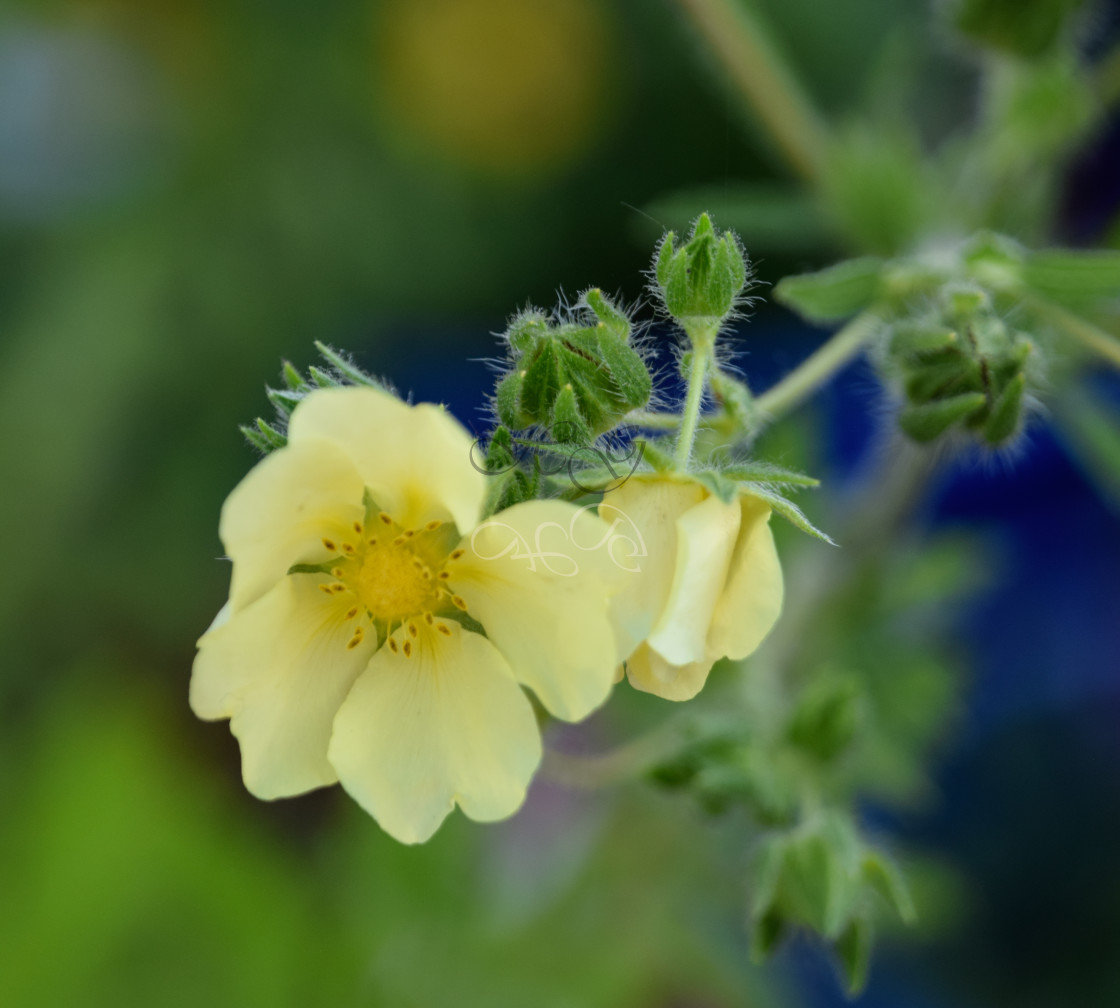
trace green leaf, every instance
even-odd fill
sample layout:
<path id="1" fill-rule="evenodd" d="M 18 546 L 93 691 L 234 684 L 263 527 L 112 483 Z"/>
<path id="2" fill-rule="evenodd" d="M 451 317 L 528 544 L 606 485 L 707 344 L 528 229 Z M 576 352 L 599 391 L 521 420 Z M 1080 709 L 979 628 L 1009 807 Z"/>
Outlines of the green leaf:
<path id="1" fill-rule="evenodd" d="M 778 834 L 763 839 L 752 863 L 753 889 L 750 912 L 752 919 L 757 921 L 766 915 L 774 905 L 778 897 L 781 878 L 785 860 L 787 838 Z"/>
<path id="2" fill-rule="evenodd" d="M 772 911 L 754 922 L 751 934 L 750 951 L 750 958 L 757 963 L 764 962 L 773 952 L 784 936 L 787 929 L 785 922 L 777 911 Z"/>
<path id="3" fill-rule="evenodd" d="M 1030 254 L 1022 268 L 1022 281 L 1040 295 L 1054 301 L 1075 307 L 1103 300 L 1120 301 L 1120 250 L 1092 250 L 1088 251 L 1059 249 L 1038 251 Z"/>
<path id="4" fill-rule="evenodd" d="M 883 260 L 873 256 L 845 261 L 817 272 L 786 277 L 777 284 L 773 293 L 778 300 L 812 322 L 827 323 L 841 320 L 858 313 L 871 305 L 879 292 Z"/>

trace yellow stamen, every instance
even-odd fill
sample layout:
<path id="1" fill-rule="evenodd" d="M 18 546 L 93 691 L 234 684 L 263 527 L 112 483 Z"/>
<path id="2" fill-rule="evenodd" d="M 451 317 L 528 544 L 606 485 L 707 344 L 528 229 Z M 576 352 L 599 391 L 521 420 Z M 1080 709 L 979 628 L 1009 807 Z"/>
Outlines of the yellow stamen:
<path id="1" fill-rule="evenodd" d="M 440 520 L 432 520 L 427 523 L 425 527 L 426 531 L 434 531 L 440 527 L 441 527 L 442 523 Z"/>
<path id="2" fill-rule="evenodd" d="M 398 647 L 396 640 L 394 638 L 390 637 L 388 641 L 388 645 L 390 649 L 393 653 L 397 653 Z"/>
<path id="3" fill-rule="evenodd" d="M 454 605 L 461 610 L 466 611 L 467 605 L 461 597 L 457 595 L 452 595 L 451 600 Z"/>
<path id="4" fill-rule="evenodd" d="M 337 550 L 337 546 L 333 541 L 325 537 L 321 540 L 324 547 L 328 550 L 333 552 Z"/>
<path id="5" fill-rule="evenodd" d="M 461 549 L 457 549 L 451 553 L 449 559 L 452 560 L 456 560 L 465 554 L 465 549 Z"/>
<path id="6" fill-rule="evenodd" d="M 382 511 L 378 516 L 382 522 L 388 525 L 392 525 L 392 518 L 386 513 Z"/>
<path id="7" fill-rule="evenodd" d="M 446 636 L 451 636 L 451 631 L 449 627 L 446 623 L 439 623 L 436 627 L 438 631 Z"/>
<path id="8" fill-rule="evenodd" d="M 412 641 L 405 641 L 403 644 L 403 650 L 406 657 L 410 657 L 412 649 Z"/>

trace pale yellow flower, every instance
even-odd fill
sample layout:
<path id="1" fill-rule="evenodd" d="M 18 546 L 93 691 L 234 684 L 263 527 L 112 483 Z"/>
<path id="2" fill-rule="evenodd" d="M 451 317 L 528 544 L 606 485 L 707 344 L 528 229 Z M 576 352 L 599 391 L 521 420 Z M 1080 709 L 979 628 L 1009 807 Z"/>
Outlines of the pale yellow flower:
<path id="1" fill-rule="evenodd" d="M 470 462 L 471 437 L 454 419 L 434 404 L 411 406 L 372 388 L 314 390 L 292 413 L 287 445 L 262 460 L 230 495 L 223 508 L 219 532 L 233 565 L 229 602 L 200 641 L 189 690 L 192 708 L 203 719 L 228 718 L 239 741 L 246 787 L 262 799 L 293 795 L 338 781 L 388 832 L 406 843 L 429 838 L 456 803 L 475 820 L 494 821 L 516 812 L 541 756 L 541 744 L 533 707 L 520 686 L 527 685 L 550 712 L 565 720 L 581 719 L 607 698 L 619 654 L 608 616 L 610 576 L 602 541 L 606 526 L 596 516 L 556 500 L 522 503 L 479 525 L 486 480 Z"/>
<path id="2" fill-rule="evenodd" d="M 633 687 L 673 700 L 688 700 L 700 691 L 714 662 L 724 657 L 741 660 L 756 649 L 778 618 L 783 598 L 782 574 L 769 524 L 770 506 L 746 492 L 728 504 L 697 482 L 664 474 L 637 474 L 606 495 L 599 507 L 599 515 L 631 531 L 634 574 L 613 604 L 624 652 L 630 652 L 625 672 Z"/>

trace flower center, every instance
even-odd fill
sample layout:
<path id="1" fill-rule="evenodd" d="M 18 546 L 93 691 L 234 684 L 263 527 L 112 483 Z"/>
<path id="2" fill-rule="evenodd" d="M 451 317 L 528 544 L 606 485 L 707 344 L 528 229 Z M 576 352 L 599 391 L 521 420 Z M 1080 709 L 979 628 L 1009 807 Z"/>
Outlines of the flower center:
<path id="1" fill-rule="evenodd" d="M 446 636 L 452 632 L 446 623 L 435 619 L 435 614 L 455 608 L 465 611 L 466 603 L 448 588 L 446 562 L 456 560 L 465 552 L 461 548 L 449 550 L 456 537 L 455 528 L 433 520 L 421 529 L 403 529 L 382 511 L 367 524 L 355 521 L 352 534 L 341 539 L 325 538 L 321 541 L 328 553 L 337 555 L 329 574 L 336 580 L 320 583 L 319 588 L 346 606 L 345 619 L 355 621 L 347 647 L 353 649 L 364 641 L 368 623 L 378 624 L 388 636 L 388 648 L 396 653 L 399 646 L 407 658 L 412 655 L 412 640 L 418 636 L 420 620 Z M 393 638 L 394 628 L 403 626 L 407 633 L 401 645 Z"/>
<path id="2" fill-rule="evenodd" d="M 373 618 L 379 620 L 396 621 L 436 607 L 438 600 L 430 566 L 418 557 L 406 542 L 398 545 L 392 542 L 382 545 L 379 541 L 374 545 L 368 545 L 355 570 L 345 579 L 348 585 Z"/>

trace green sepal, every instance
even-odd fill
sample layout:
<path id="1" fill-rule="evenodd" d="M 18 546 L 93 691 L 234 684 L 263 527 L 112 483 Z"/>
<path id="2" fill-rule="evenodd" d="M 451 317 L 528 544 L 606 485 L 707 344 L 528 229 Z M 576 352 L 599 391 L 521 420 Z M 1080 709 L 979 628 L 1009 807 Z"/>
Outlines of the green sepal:
<path id="1" fill-rule="evenodd" d="M 687 326 L 686 320 L 708 320 L 711 325 L 718 326 L 734 309 L 749 275 L 749 264 L 735 235 L 729 231 L 717 235 L 709 215 L 703 212 L 694 223 L 688 240 L 680 249 L 676 245 L 676 235 L 670 231 L 665 234 L 655 254 L 654 268 L 655 286 L 669 315 Z"/>
<path id="2" fill-rule="evenodd" d="M 723 503 L 728 504 L 734 502 L 739 497 L 739 489 L 736 481 L 718 470 L 701 470 L 689 473 L 690 478 L 699 483 L 720 499 Z"/>
<path id="3" fill-rule="evenodd" d="M 1072 250 L 1054 249 L 1030 253 L 1022 268 L 1022 281 L 1030 289 L 1049 300 L 1076 307 L 1100 301 L 1120 301 L 1120 250 Z"/>
<path id="4" fill-rule="evenodd" d="M 765 838 L 758 847 L 751 864 L 752 886 L 751 917 L 757 920 L 766 914 L 775 904 L 778 898 L 782 873 L 784 866 L 787 839 L 781 835 L 772 835 Z"/>
<path id="5" fill-rule="evenodd" d="M 988 398 L 981 392 L 963 394 L 923 404 L 905 407 L 899 414 L 899 424 L 903 431 L 913 439 L 920 442 L 932 441 L 944 433 L 955 424 L 965 421 L 984 408 Z"/>
<path id="6" fill-rule="evenodd" d="M 607 299 L 599 288 L 591 288 L 584 293 L 581 300 L 592 310 L 607 334 L 624 343 L 629 339 L 632 327 L 629 318 Z"/>
<path id="7" fill-rule="evenodd" d="M 896 864 L 886 855 L 879 851 L 868 851 L 863 858 L 862 873 L 865 885 L 888 905 L 905 925 L 913 925 L 917 919 L 917 913 L 910 890 L 902 873 Z"/>
<path id="8" fill-rule="evenodd" d="M 815 487 L 820 486 L 820 481 L 805 474 L 763 461 L 756 461 L 725 466 L 720 471 L 723 476 L 738 482 Z"/>
<path id="9" fill-rule="evenodd" d="M 800 530 L 830 545 L 837 545 L 829 536 L 814 526 L 798 507 L 771 487 L 761 483 L 740 483 L 742 490 L 762 499 L 778 514 Z"/>
<path id="10" fill-rule="evenodd" d="M 282 377 L 289 389 L 296 392 L 305 392 L 311 388 L 294 366 L 289 361 L 285 360 L 282 363 Z"/>
<path id="11" fill-rule="evenodd" d="M 254 426 L 242 425 L 238 428 L 248 441 L 259 450 L 266 454 L 276 449 L 284 447 L 287 443 L 287 436 L 270 425 L 263 418 L 257 417 Z"/>
<path id="12" fill-rule="evenodd" d="M 514 371 L 501 380 L 496 389 L 494 402 L 497 415 L 502 424 L 509 428 L 520 428 L 527 425 L 521 419 L 518 408 L 522 379 L 520 374 Z"/>
<path id="13" fill-rule="evenodd" d="M 859 893 L 858 855 L 859 841 L 849 820 L 838 813 L 831 812 L 823 815 L 819 823 L 791 837 L 786 855 L 782 881 L 782 905 L 788 915 L 809 925 L 826 938 L 836 939 L 849 921 L 856 906 Z"/>
<path id="14" fill-rule="evenodd" d="M 872 305 L 879 294 L 884 261 L 876 257 L 865 257 L 844 261 L 817 272 L 786 277 L 775 286 L 774 295 L 778 300 L 812 322 L 821 323 L 835 322 L 856 314 Z"/>
<path id="15" fill-rule="evenodd" d="M 754 963 L 763 963 L 768 959 L 784 937 L 788 929 L 786 924 L 778 911 L 774 910 L 755 920 L 751 932 L 749 955 Z"/>
<path id="16" fill-rule="evenodd" d="M 328 388 L 339 387 L 342 383 L 332 375 L 317 366 L 312 365 L 308 367 L 308 372 L 311 377 L 314 384 L 320 388 Z"/>
<path id="17" fill-rule="evenodd" d="M 791 743 L 823 764 L 831 761 L 850 745 L 856 734 L 861 715 L 860 701 L 861 691 L 850 677 L 833 676 L 816 681 L 804 690 L 791 717 L 786 732 Z"/>
<path id="18" fill-rule="evenodd" d="M 856 997 L 866 986 L 874 940 L 874 929 L 869 919 L 862 915 L 854 916 L 837 939 L 834 945 L 844 979 L 846 991 L 849 997 Z"/>
<path id="19" fill-rule="evenodd" d="M 942 400 L 964 392 L 978 390 L 982 384 L 982 373 L 979 361 L 973 358 L 961 355 L 938 362 L 919 365 L 904 376 L 904 388 L 907 398 L 913 403 L 924 403 L 934 400 Z"/>
<path id="20" fill-rule="evenodd" d="M 590 444 L 593 439 L 592 433 L 580 411 L 572 385 L 568 383 L 556 396 L 553 403 L 549 434 L 559 444 L 580 445 Z"/>
<path id="21" fill-rule="evenodd" d="M 1008 382 L 992 407 L 982 429 L 983 436 L 991 445 L 999 445 L 1013 437 L 1018 431 L 1021 425 L 1023 413 L 1023 402 L 1026 383 L 1025 375 L 1021 373 Z"/>
<path id="22" fill-rule="evenodd" d="M 958 333 L 954 330 L 938 324 L 927 324 L 911 320 L 905 320 L 893 326 L 888 345 L 889 351 L 892 356 L 900 358 L 912 357 L 921 360 L 927 360 L 931 357 L 942 358 L 947 355 L 960 355 L 961 341 Z"/>
<path id="23" fill-rule="evenodd" d="M 709 371 L 708 378 L 712 393 L 726 414 L 730 416 L 739 430 L 746 431 L 752 426 L 755 416 L 754 398 L 747 384 L 725 371 L 715 367 Z"/>
<path id="24" fill-rule="evenodd" d="M 387 392 L 391 391 L 385 383 L 360 369 L 347 355 L 320 341 L 315 341 L 314 345 L 322 358 L 332 367 L 341 381 L 335 384 L 347 384 L 372 387 Z"/>

